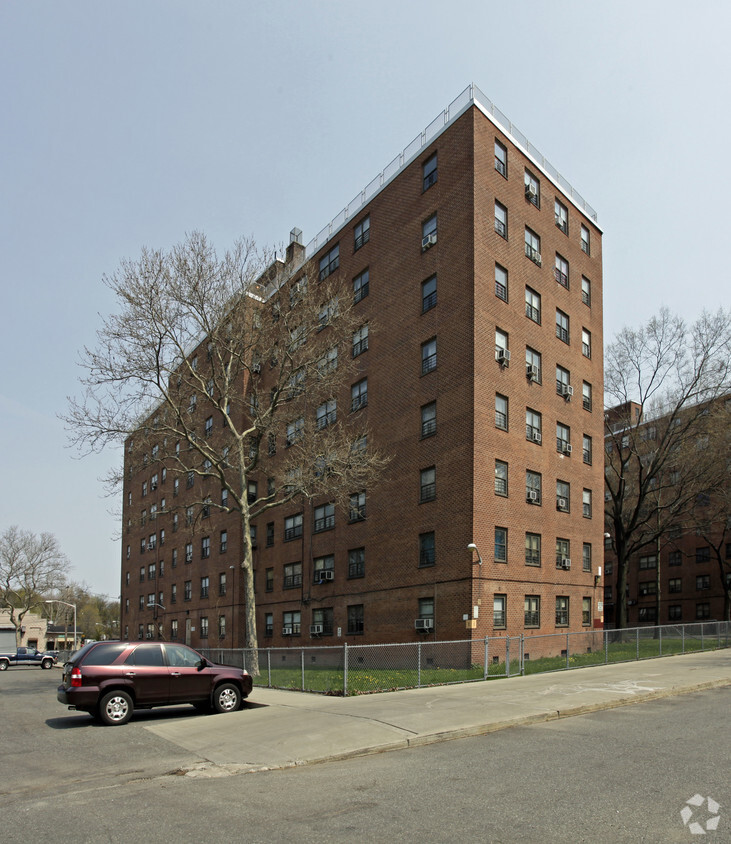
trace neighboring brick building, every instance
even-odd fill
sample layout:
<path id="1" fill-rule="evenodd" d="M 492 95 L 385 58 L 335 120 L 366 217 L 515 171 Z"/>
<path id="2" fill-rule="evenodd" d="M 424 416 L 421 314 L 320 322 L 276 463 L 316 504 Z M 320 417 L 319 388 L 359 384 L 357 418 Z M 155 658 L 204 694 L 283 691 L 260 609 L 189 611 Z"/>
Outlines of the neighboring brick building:
<path id="1" fill-rule="evenodd" d="M 442 640 L 586 630 L 602 625 L 603 365 L 601 233 L 592 210 L 475 87 L 470 87 L 307 248 L 307 259 L 349 279 L 365 325 L 373 325 L 373 334 L 354 337 L 353 353 L 361 360 L 361 378 L 344 388 L 343 403 L 367 417 L 373 443 L 394 456 L 383 481 L 351 499 L 351 512 L 331 511 L 324 501 L 284 507 L 256 523 L 255 571 L 259 645 Z M 172 482 L 154 460 L 125 474 L 121 625 L 125 634 L 184 639 L 196 646 L 242 647 L 239 521 L 212 512 L 206 530 L 207 548 L 200 554 L 201 534 L 173 529 Z M 155 521 L 140 525 L 140 486 L 157 510 Z M 185 489 L 180 488 L 176 505 L 185 504 Z"/>

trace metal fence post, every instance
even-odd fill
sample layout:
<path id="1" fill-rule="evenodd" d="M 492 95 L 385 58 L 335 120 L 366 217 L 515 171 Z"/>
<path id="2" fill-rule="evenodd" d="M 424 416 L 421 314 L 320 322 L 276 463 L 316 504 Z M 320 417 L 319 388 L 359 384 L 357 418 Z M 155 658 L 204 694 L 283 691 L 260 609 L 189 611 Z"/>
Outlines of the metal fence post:
<path id="1" fill-rule="evenodd" d="M 569 660 L 570 654 L 570 635 L 567 631 L 566 638 L 566 668 L 568 669 L 570 666 Z"/>
<path id="2" fill-rule="evenodd" d="M 685 625 L 681 625 L 681 653 L 684 654 L 685 652 Z"/>
<path id="3" fill-rule="evenodd" d="M 605 661 L 605 665 L 608 664 L 608 640 L 609 642 L 608 634 L 608 630 L 605 628 L 603 632 L 604 643 Z"/>
<path id="4" fill-rule="evenodd" d="M 485 636 L 484 645 L 484 664 L 483 679 L 486 680 L 488 676 L 489 670 L 489 647 L 488 643 L 489 641 L 487 636 Z"/>
<path id="5" fill-rule="evenodd" d="M 347 692 L 348 681 L 348 645 L 346 641 L 344 644 L 343 671 L 343 695 L 347 697 L 348 691 Z"/>
<path id="6" fill-rule="evenodd" d="M 304 648 L 301 648 L 301 687 L 304 692 L 305 686 L 305 653 Z"/>
<path id="7" fill-rule="evenodd" d="M 658 628 L 659 634 L 659 656 L 662 656 L 662 633 L 663 629 L 661 626 Z"/>
<path id="8" fill-rule="evenodd" d="M 640 648 L 639 643 L 640 639 L 639 634 L 639 628 L 635 628 L 636 632 L 636 659 L 639 660 L 640 656 Z"/>
<path id="9" fill-rule="evenodd" d="M 417 659 L 418 663 L 417 670 L 417 688 L 421 687 L 421 640 L 417 644 Z"/>
<path id="10" fill-rule="evenodd" d="M 705 650 L 704 649 L 704 626 L 702 622 L 700 626 L 701 628 L 700 634 L 701 644 L 701 651 Z"/>
<path id="11" fill-rule="evenodd" d="M 524 641 L 525 637 L 522 633 L 520 636 L 520 648 L 519 661 L 520 673 L 523 677 L 525 673 L 525 648 Z"/>
<path id="12" fill-rule="evenodd" d="M 506 642 L 505 653 L 506 677 L 509 678 L 510 676 L 510 637 L 506 635 L 505 644 Z"/>
<path id="13" fill-rule="evenodd" d="M 267 652 L 267 663 L 268 683 L 268 687 L 271 688 L 272 686 L 271 663 L 271 648 L 268 648 L 266 654 Z"/>

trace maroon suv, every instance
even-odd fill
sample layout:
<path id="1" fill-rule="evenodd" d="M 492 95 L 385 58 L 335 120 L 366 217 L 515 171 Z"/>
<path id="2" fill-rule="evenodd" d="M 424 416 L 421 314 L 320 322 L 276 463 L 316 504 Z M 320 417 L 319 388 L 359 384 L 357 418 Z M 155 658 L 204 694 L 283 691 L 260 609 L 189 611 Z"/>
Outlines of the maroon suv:
<path id="1" fill-rule="evenodd" d="M 63 681 L 56 698 L 70 709 L 88 712 L 110 726 L 127 723 L 135 709 L 190 703 L 200 711 L 227 712 L 236 711 L 252 690 L 252 678 L 246 671 L 236 667 L 214 664 L 186 645 L 166 642 L 128 642 L 105 641 L 85 644 L 64 666 Z"/>

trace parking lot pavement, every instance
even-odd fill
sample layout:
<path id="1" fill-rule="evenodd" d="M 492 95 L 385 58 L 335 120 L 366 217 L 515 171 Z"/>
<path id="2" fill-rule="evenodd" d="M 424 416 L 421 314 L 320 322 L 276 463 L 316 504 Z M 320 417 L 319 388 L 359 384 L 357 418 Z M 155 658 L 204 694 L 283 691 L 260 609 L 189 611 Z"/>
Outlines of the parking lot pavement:
<path id="1" fill-rule="evenodd" d="M 190 776 L 212 776 L 230 772 L 265 770 L 345 758 L 486 733 L 521 724 L 528 724 L 720 686 L 731 686 L 731 649 L 506 679 L 342 698 L 255 687 L 245 709 L 237 713 L 211 716 L 204 719 L 159 720 L 145 729 L 205 760 L 187 769 Z"/>

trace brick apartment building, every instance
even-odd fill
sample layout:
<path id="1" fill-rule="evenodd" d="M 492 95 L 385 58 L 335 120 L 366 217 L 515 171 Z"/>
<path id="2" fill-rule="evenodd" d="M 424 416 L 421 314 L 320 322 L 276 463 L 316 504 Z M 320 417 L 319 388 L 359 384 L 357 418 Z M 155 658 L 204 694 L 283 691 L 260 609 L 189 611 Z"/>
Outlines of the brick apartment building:
<path id="1" fill-rule="evenodd" d="M 352 339 L 362 374 L 338 398 L 350 411 L 366 414 L 372 440 L 393 458 L 377 487 L 354 495 L 348 513 L 318 501 L 283 506 L 253 525 L 257 624 L 260 645 L 381 643 L 588 630 L 602 625 L 603 483 L 602 241 L 593 211 L 477 88 L 471 86 L 304 250 L 294 236 L 289 258 L 301 251 L 317 274 L 336 272 L 349 279 L 364 324 L 378 329 Z M 170 478 L 154 453 L 125 473 L 122 578 L 122 628 L 126 636 L 173 637 L 196 646 L 241 647 L 244 643 L 238 518 L 212 511 L 202 534 L 174 521 L 185 508 L 185 479 Z"/>
<path id="2" fill-rule="evenodd" d="M 676 521 L 655 540 L 642 547 L 630 557 L 627 569 L 627 625 L 631 627 L 690 623 L 725 619 L 725 597 L 724 580 L 731 583 L 731 546 L 728 517 L 711 520 L 709 531 L 702 534 L 692 525 L 691 514 L 686 514 L 684 519 Z M 655 445 L 655 428 L 667 423 L 663 418 L 643 422 L 640 406 L 633 401 L 625 405 L 608 409 L 606 413 L 607 429 L 606 448 L 631 447 L 629 435 L 622 436 L 622 421 L 632 417 L 638 424 L 639 440 L 648 451 Z M 618 612 L 618 578 L 615 555 L 608 532 L 605 554 L 604 607 L 606 625 L 613 628 Z M 698 505 L 711 504 L 710 497 L 703 493 L 698 496 Z M 722 398 L 727 413 L 731 413 L 731 397 Z M 724 455 L 716 454 L 715 459 L 725 460 Z M 721 552 L 722 572 L 717 551 Z M 607 531 L 612 529 L 608 520 Z"/>

